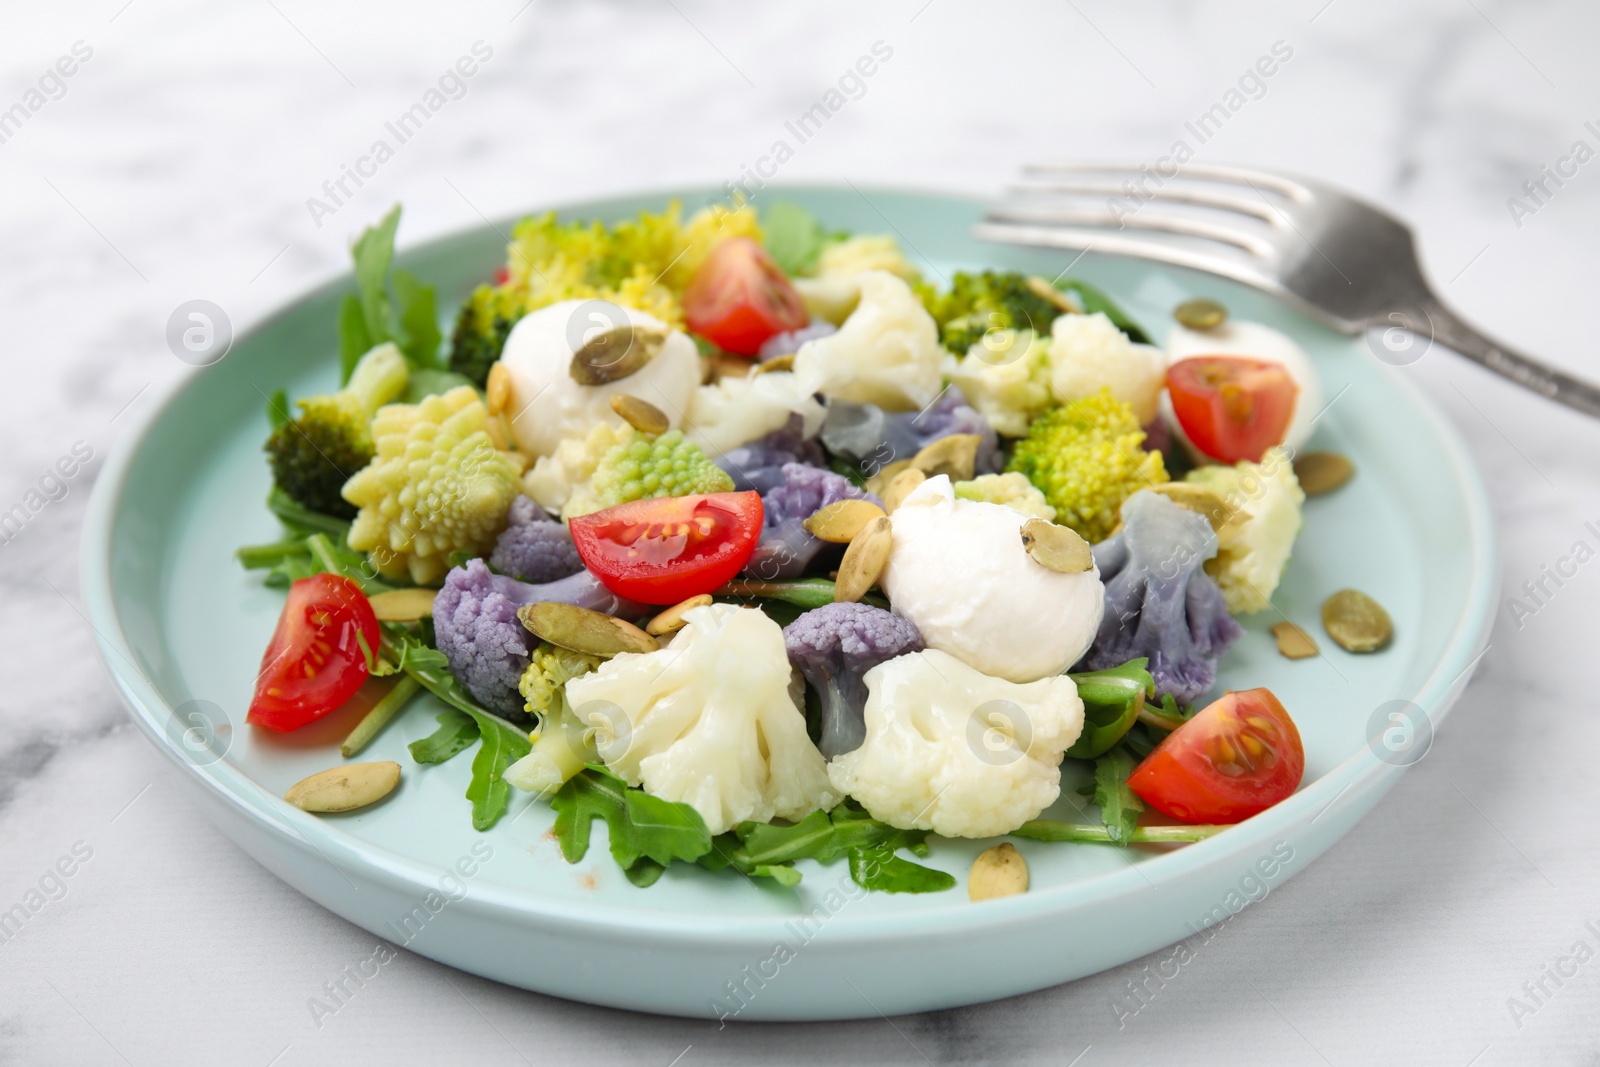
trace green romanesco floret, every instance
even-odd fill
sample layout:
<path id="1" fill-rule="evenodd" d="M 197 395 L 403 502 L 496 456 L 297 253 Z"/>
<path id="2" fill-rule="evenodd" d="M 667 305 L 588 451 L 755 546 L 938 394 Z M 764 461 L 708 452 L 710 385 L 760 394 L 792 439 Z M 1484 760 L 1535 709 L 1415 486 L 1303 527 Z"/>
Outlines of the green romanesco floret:
<path id="1" fill-rule="evenodd" d="M 409 375 L 406 360 L 394 344 L 383 344 L 372 349 L 358 361 L 348 385 L 338 392 L 299 400 L 300 416 L 279 426 L 265 443 L 275 484 L 296 502 L 315 511 L 346 519 L 355 517 L 356 509 L 341 497 L 341 490 L 349 477 L 367 465 L 373 457 L 373 441 L 369 426 L 378 407 L 397 397 L 406 387 Z"/>
<path id="2" fill-rule="evenodd" d="M 464 376 L 481 388 L 485 387 L 490 367 L 499 359 L 512 327 L 526 312 L 522 293 L 508 285 L 482 285 L 477 288 L 462 305 L 458 313 L 450 343 L 449 364 L 451 370 Z"/>
<path id="3" fill-rule="evenodd" d="M 566 696 L 566 682 L 595 670 L 603 660 L 542 642 L 532 653 L 529 666 L 519 680 L 519 689 L 526 701 L 526 710 L 539 717 L 539 725 L 532 736 L 533 744 L 530 753 L 507 769 L 504 778 L 518 788 L 533 792 L 552 792 L 598 757 L 591 728 L 578 718 Z"/>
<path id="4" fill-rule="evenodd" d="M 956 482 L 952 488 L 957 498 L 1005 505 L 1029 515 L 1051 521 L 1056 518 L 1057 510 L 1048 503 L 1043 493 L 1022 474 L 1014 471 L 1001 474 L 983 474 L 971 480 Z"/>
<path id="5" fill-rule="evenodd" d="M 1206 570 L 1217 580 L 1232 614 L 1252 613 L 1266 609 L 1289 560 L 1293 544 L 1302 526 L 1302 505 L 1305 498 L 1287 452 L 1282 447 L 1270 449 L 1257 464 L 1244 460 L 1233 466 L 1205 466 L 1189 473 L 1187 480 L 1218 492 L 1233 514 L 1218 532 L 1219 547 L 1216 556 L 1206 563 Z"/>
<path id="6" fill-rule="evenodd" d="M 930 296 L 926 289 L 921 292 L 928 310 L 939 325 L 942 346 L 959 356 L 965 356 L 973 344 L 979 344 L 990 330 L 1029 330 L 1048 337 L 1051 321 L 1065 309 L 1045 294 L 1049 283 L 1040 283 L 1021 273 L 985 271 L 979 274 L 955 273 L 946 292 Z"/>
<path id="7" fill-rule="evenodd" d="M 1058 512 L 1056 521 L 1073 529 L 1093 544 L 1110 536 L 1118 522 L 1121 503 L 1138 490 L 1169 481 L 1160 453 L 1141 449 L 1145 436 L 1130 406 L 1104 390 L 1097 395 L 1078 399 L 1053 409 L 1036 419 L 1015 449 L 1007 469 L 1024 474 Z"/>
<path id="8" fill-rule="evenodd" d="M 435 584 L 445 576 L 453 551 L 485 556 L 493 547 L 519 489 L 518 467 L 494 446 L 486 430 L 489 412 L 479 394 L 470 386 L 461 386 L 413 405 L 392 404 L 380 409 L 370 426 L 376 452 L 371 462 L 344 485 L 343 498 L 360 509 L 348 535 L 349 547 L 368 552 L 381 575 L 408 578 L 418 584 Z"/>
<path id="9" fill-rule="evenodd" d="M 600 461 L 586 490 L 581 487 L 573 493 L 562 513 L 564 519 L 636 500 L 732 491 L 734 487 L 731 477 L 714 463 L 699 446 L 686 440 L 678 429 L 656 436 L 635 431 L 627 442 L 613 446 Z"/>

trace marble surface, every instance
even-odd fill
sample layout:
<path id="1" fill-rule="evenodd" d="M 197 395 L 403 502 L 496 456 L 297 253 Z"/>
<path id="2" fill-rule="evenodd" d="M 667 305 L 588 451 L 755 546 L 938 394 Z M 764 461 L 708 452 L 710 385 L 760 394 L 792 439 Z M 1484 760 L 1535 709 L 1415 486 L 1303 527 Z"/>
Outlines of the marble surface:
<path id="1" fill-rule="evenodd" d="M 1062 988 L 959 1011 L 834 1025 L 730 1026 L 630 1015 L 503 988 L 404 953 L 319 1027 L 306 1006 L 328 980 L 374 953 L 374 939 L 291 892 L 217 834 L 129 722 L 96 660 L 78 600 L 76 537 L 90 486 L 127 413 L 184 370 L 162 340 L 167 315 L 182 301 L 205 296 L 243 325 L 343 267 L 347 238 L 396 199 L 407 205 L 403 244 L 548 202 L 660 184 L 737 178 L 877 40 L 893 57 L 781 170 L 781 180 L 832 179 L 996 191 L 1025 159 L 1078 156 L 1158 158 L 1277 41 L 1294 54 L 1202 150 L 1206 158 L 1293 168 L 1341 183 L 1410 217 L 1444 293 L 1487 327 L 1554 361 L 1597 377 L 1592 285 L 1600 260 L 1600 163 L 1588 163 L 1539 204 L 1519 187 L 1595 135 L 1583 123 L 1600 117 L 1599 8 L 1579 0 L 1470 0 L 968 4 L 952 0 L 740 6 L 683 0 L 313 4 L 300 0 L 101 0 L 12 6 L 0 42 L 0 112 L 37 89 L 39 107 L 0 144 L 0 305 L 9 337 L 0 410 L 0 511 L 39 489 L 53 498 L 0 548 L 0 910 L 39 892 L 45 903 L 0 948 L 0 1063 L 526 1062 L 1007 1063 L 1217 1062 L 1600 1063 L 1600 962 L 1564 960 L 1580 940 L 1600 949 L 1600 785 L 1593 675 L 1600 567 L 1582 567 L 1531 614 L 1502 609 L 1486 659 L 1431 752 L 1361 826 L 1318 863 L 1242 914 L 1170 979 L 1156 981 L 1168 952 Z M 1557 563 L 1600 517 L 1599 428 L 1437 350 L 1410 369 L 1469 440 L 1497 509 L 1507 595 Z M 464 89 L 329 217 L 314 219 L 306 205 L 479 40 L 493 51 Z M 93 456 L 66 480 L 45 477 L 74 447 Z M 1127 998 L 1134 983 L 1150 991 L 1135 1015 Z"/>

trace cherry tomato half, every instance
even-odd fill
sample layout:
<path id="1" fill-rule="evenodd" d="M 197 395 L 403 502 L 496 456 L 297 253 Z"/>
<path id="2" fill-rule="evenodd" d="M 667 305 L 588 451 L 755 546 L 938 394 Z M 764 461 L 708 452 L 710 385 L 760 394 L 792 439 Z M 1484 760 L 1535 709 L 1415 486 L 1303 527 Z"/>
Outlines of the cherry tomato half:
<path id="1" fill-rule="evenodd" d="M 1167 384 L 1177 419 L 1193 444 L 1206 455 L 1230 464 L 1243 460 L 1258 462 L 1267 450 L 1283 442 L 1294 413 L 1299 387 L 1283 365 L 1268 361 L 1228 356 L 1203 356 L 1177 361 L 1167 371 Z"/>
<path id="2" fill-rule="evenodd" d="M 1285 799 L 1298 787 L 1304 771 L 1304 751 L 1298 731 L 1284 707 L 1268 689 L 1260 688 L 1225 694 L 1165 738 L 1129 776 L 1128 786 L 1151 806 L 1172 817 L 1190 823 L 1235 824 Z"/>
<path id="3" fill-rule="evenodd" d="M 371 604 L 356 583 L 342 576 L 324 573 L 297 580 L 290 587 L 286 605 L 260 665 L 256 690 L 246 721 L 281 732 L 296 729 L 335 710 L 350 698 L 368 677 L 367 653 L 361 643 L 375 655 L 380 643 L 380 630 Z"/>
<path id="4" fill-rule="evenodd" d="M 692 278 L 683 295 L 682 302 L 688 327 L 728 352 L 748 356 L 754 356 L 766 340 L 779 333 L 805 327 L 809 317 L 799 294 L 778 265 L 759 243 L 748 237 L 731 238 L 717 245 Z"/>
<path id="5" fill-rule="evenodd" d="M 764 515 L 759 493 L 751 491 L 641 500 L 574 518 L 569 523 L 575 549 L 588 569 L 614 594 L 647 604 L 670 605 L 699 594 L 713 592 L 735 577 L 747 562 L 759 541 Z"/>

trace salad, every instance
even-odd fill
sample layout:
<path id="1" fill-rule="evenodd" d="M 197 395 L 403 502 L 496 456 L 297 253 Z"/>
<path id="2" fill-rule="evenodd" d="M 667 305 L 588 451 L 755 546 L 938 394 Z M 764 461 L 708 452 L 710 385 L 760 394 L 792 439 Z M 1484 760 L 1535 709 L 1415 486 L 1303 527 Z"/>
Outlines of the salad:
<path id="1" fill-rule="evenodd" d="M 564 858 L 581 860 L 601 819 L 616 863 L 641 888 L 675 866 L 723 869 L 793 887 L 797 860 L 843 861 L 863 888 L 892 892 L 946 891 L 957 879 L 922 863 L 932 836 L 1127 845 L 1199 841 L 1286 798 L 1300 785 L 1305 755 L 1291 714 L 1267 688 L 1213 694 L 1219 662 L 1243 631 L 1235 616 L 1267 609 L 1302 525 L 1302 472 L 1327 492 L 1351 474 L 1342 456 L 1297 454 L 1322 403 L 1313 365 L 1290 338 L 1203 299 L 1184 304 L 1165 349 L 1091 284 L 990 271 L 926 277 L 889 236 L 834 233 L 794 203 L 593 222 L 531 217 L 515 226 L 505 265 L 464 300 L 446 339 L 433 289 L 391 264 L 399 207 L 353 244 L 356 286 L 338 315 L 341 387 L 323 396 L 272 398 L 267 456 L 282 539 L 239 549 L 240 561 L 288 593 L 246 720 L 259 730 L 293 731 L 354 701 L 364 711 L 340 752 L 350 760 L 426 691 L 444 705 L 433 732 L 408 747 L 412 764 L 347 762 L 297 784 L 286 799 L 310 811 L 347 811 L 382 799 L 403 776 L 458 757 L 472 761 L 463 817 L 485 832 L 516 806 L 549 805 Z M 1389 620 L 1371 599 L 1347 589 L 1327 632 L 1353 651 L 1382 648 Z M 1009 842 L 981 854 L 967 882 L 973 900 L 1025 891 L 1027 862 Z M 1312 636 L 1287 621 L 1275 631 L 1286 657 L 1318 654 Z M 1061 806 L 1063 760 L 1085 761 L 1093 784 Z"/>

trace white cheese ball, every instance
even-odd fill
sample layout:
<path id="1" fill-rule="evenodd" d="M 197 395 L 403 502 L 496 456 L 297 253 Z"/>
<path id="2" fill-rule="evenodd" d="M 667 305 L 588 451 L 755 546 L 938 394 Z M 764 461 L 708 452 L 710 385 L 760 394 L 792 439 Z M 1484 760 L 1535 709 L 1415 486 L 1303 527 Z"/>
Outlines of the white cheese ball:
<path id="1" fill-rule="evenodd" d="M 982 673 L 1020 684 L 1063 673 L 1082 657 L 1094 639 L 1102 619 L 1104 591 L 1096 568 L 1075 575 L 1050 570 L 1030 558 L 1021 542 L 1020 528 L 1031 517 L 1004 505 L 955 498 L 949 478 L 942 475 L 925 481 L 891 513 L 892 552 L 881 582 L 894 610 L 917 626 L 927 646 L 948 653 Z"/>
<path id="2" fill-rule="evenodd" d="M 601 301 L 576 299 L 559 302 L 533 312 L 519 320 L 509 334 L 500 361 L 511 377 L 511 433 L 519 451 L 534 459 L 552 454 L 563 439 L 585 436 L 599 422 L 625 428 L 626 424 L 611 408 L 610 399 L 615 394 L 632 394 L 663 410 L 673 428 L 678 426 L 701 379 L 701 366 L 695 343 L 682 331 L 672 330 L 654 359 L 631 376 L 602 385 L 584 386 L 570 376 L 572 353 L 597 331 L 625 321 L 666 331 L 665 323 L 641 311 Z"/>
<path id="3" fill-rule="evenodd" d="M 1218 327 L 1205 331 L 1195 331 L 1176 325 L 1168 338 L 1167 347 L 1171 364 L 1184 359 L 1211 355 L 1236 356 L 1281 364 L 1299 387 L 1295 409 L 1283 443 L 1292 451 L 1298 451 L 1309 439 L 1313 430 L 1312 421 L 1322 411 L 1324 403 L 1323 393 L 1314 364 L 1301 346 L 1284 333 L 1259 323 L 1230 319 Z M 1181 433 L 1181 429 L 1168 407 L 1164 407 L 1170 423 Z"/>

